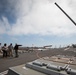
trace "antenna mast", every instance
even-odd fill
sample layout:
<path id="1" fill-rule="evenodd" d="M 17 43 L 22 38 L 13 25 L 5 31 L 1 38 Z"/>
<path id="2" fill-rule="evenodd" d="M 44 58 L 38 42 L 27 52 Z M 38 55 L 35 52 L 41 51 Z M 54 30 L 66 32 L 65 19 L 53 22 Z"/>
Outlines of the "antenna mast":
<path id="1" fill-rule="evenodd" d="M 76 24 L 72 18 L 60 7 L 56 2 L 55 4 L 56 6 L 68 17 L 72 22 L 76 27 Z"/>

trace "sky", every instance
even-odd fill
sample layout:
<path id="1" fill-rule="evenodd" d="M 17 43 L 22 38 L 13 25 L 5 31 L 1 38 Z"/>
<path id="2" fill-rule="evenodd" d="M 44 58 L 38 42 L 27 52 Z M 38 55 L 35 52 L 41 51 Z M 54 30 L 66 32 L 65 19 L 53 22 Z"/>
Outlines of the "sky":
<path id="1" fill-rule="evenodd" d="M 76 0 L 0 0 L 0 41 L 2 44 L 7 43 L 9 45 L 11 43 L 13 43 L 13 46 L 15 43 L 22 44 L 24 46 L 30 46 L 34 45 L 35 46 L 43 46 L 50 45 L 57 46 L 57 47 L 61 45 L 62 46 L 64 46 L 72 44 L 76 44 L 76 27 L 65 15 L 54 3 L 56 2 L 63 10 L 65 10 L 70 17 L 76 22 Z"/>

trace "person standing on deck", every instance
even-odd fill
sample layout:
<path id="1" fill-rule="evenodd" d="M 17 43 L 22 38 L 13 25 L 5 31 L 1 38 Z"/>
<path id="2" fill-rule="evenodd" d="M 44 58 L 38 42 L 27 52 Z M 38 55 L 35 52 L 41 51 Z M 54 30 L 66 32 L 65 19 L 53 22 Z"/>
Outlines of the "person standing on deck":
<path id="1" fill-rule="evenodd" d="M 15 44 L 14 48 L 15 52 L 15 57 L 18 57 L 19 56 L 18 53 L 19 46 L 23 46 L 21 45 Z"/>
<path id="2" fill-rule="evenodd" d="M 1 50 L 2 46 L 1 48 L 1 42 L 0 45 L 0 52 L 1 54 Z"/>
<path id="3" fill-rule="evenodd" d="M 8 49 L 6 42 L 2 48 L 3 53 L 3 57 L 7 57 L 7 53 Z"/>
<path id="4" fill-rule="evenodd" d="M 9 46 L 8 47 L 9 52 L 8 50 L 9 53 L 9 56 L 12 57 L 13 57 L 13 47 L 11 42 Z"/>

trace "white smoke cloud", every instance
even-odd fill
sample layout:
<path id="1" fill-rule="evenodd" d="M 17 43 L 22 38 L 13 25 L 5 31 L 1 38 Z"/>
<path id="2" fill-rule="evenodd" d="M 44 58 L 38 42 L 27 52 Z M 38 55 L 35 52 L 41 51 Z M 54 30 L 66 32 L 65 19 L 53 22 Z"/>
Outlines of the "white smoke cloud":
<path id="1" fill-rule="evenodd" d="M 11 3 L 12 5 L 11 7 L 15 8 L 12 10 L 13 15 L 15 12 L 15 16 L 17 17 L 16 23 L 13 24 L 9 26 L 9 24 L 8 20 L 4 21 L 3 21 L 4 23 L 3 22 L 3 26 L 5 22 L 6 26 L 7 27 L 2 27 L 5 29 L 1 30 L 0 31 L 2 31 L 1 34 L 4 31 L 5 32 L 8 26 L 8 28 L 9 28 L 7 32 L 8 34 L 13 35 L 22 35 L 33 34 L 48 35 L 54 35 L 63 36 L 67 35 L 65 36 L 76 34 L 76 29 L 72 22 L 60 11 L 58 7 L 55 6 L 54 2 L 57 2 L 71 17 L 75 20 L 76 20 L 76 16 L 75 18 L 76 12 L 75 14 L 76 10 L 75 12 L 76 4 L 75 6 L 76 1 L 74 0 L 68 0 L 70 1 L 66 0 L 18 0 L 18 1 L 16 0 L 16 4 L 12 4 L 13 3 L 15 2 L 15 1 L 13 2 L 12 3 L 13 0 L 10 1 L 10 0 L 8 1 L 11 2 Z"/>

